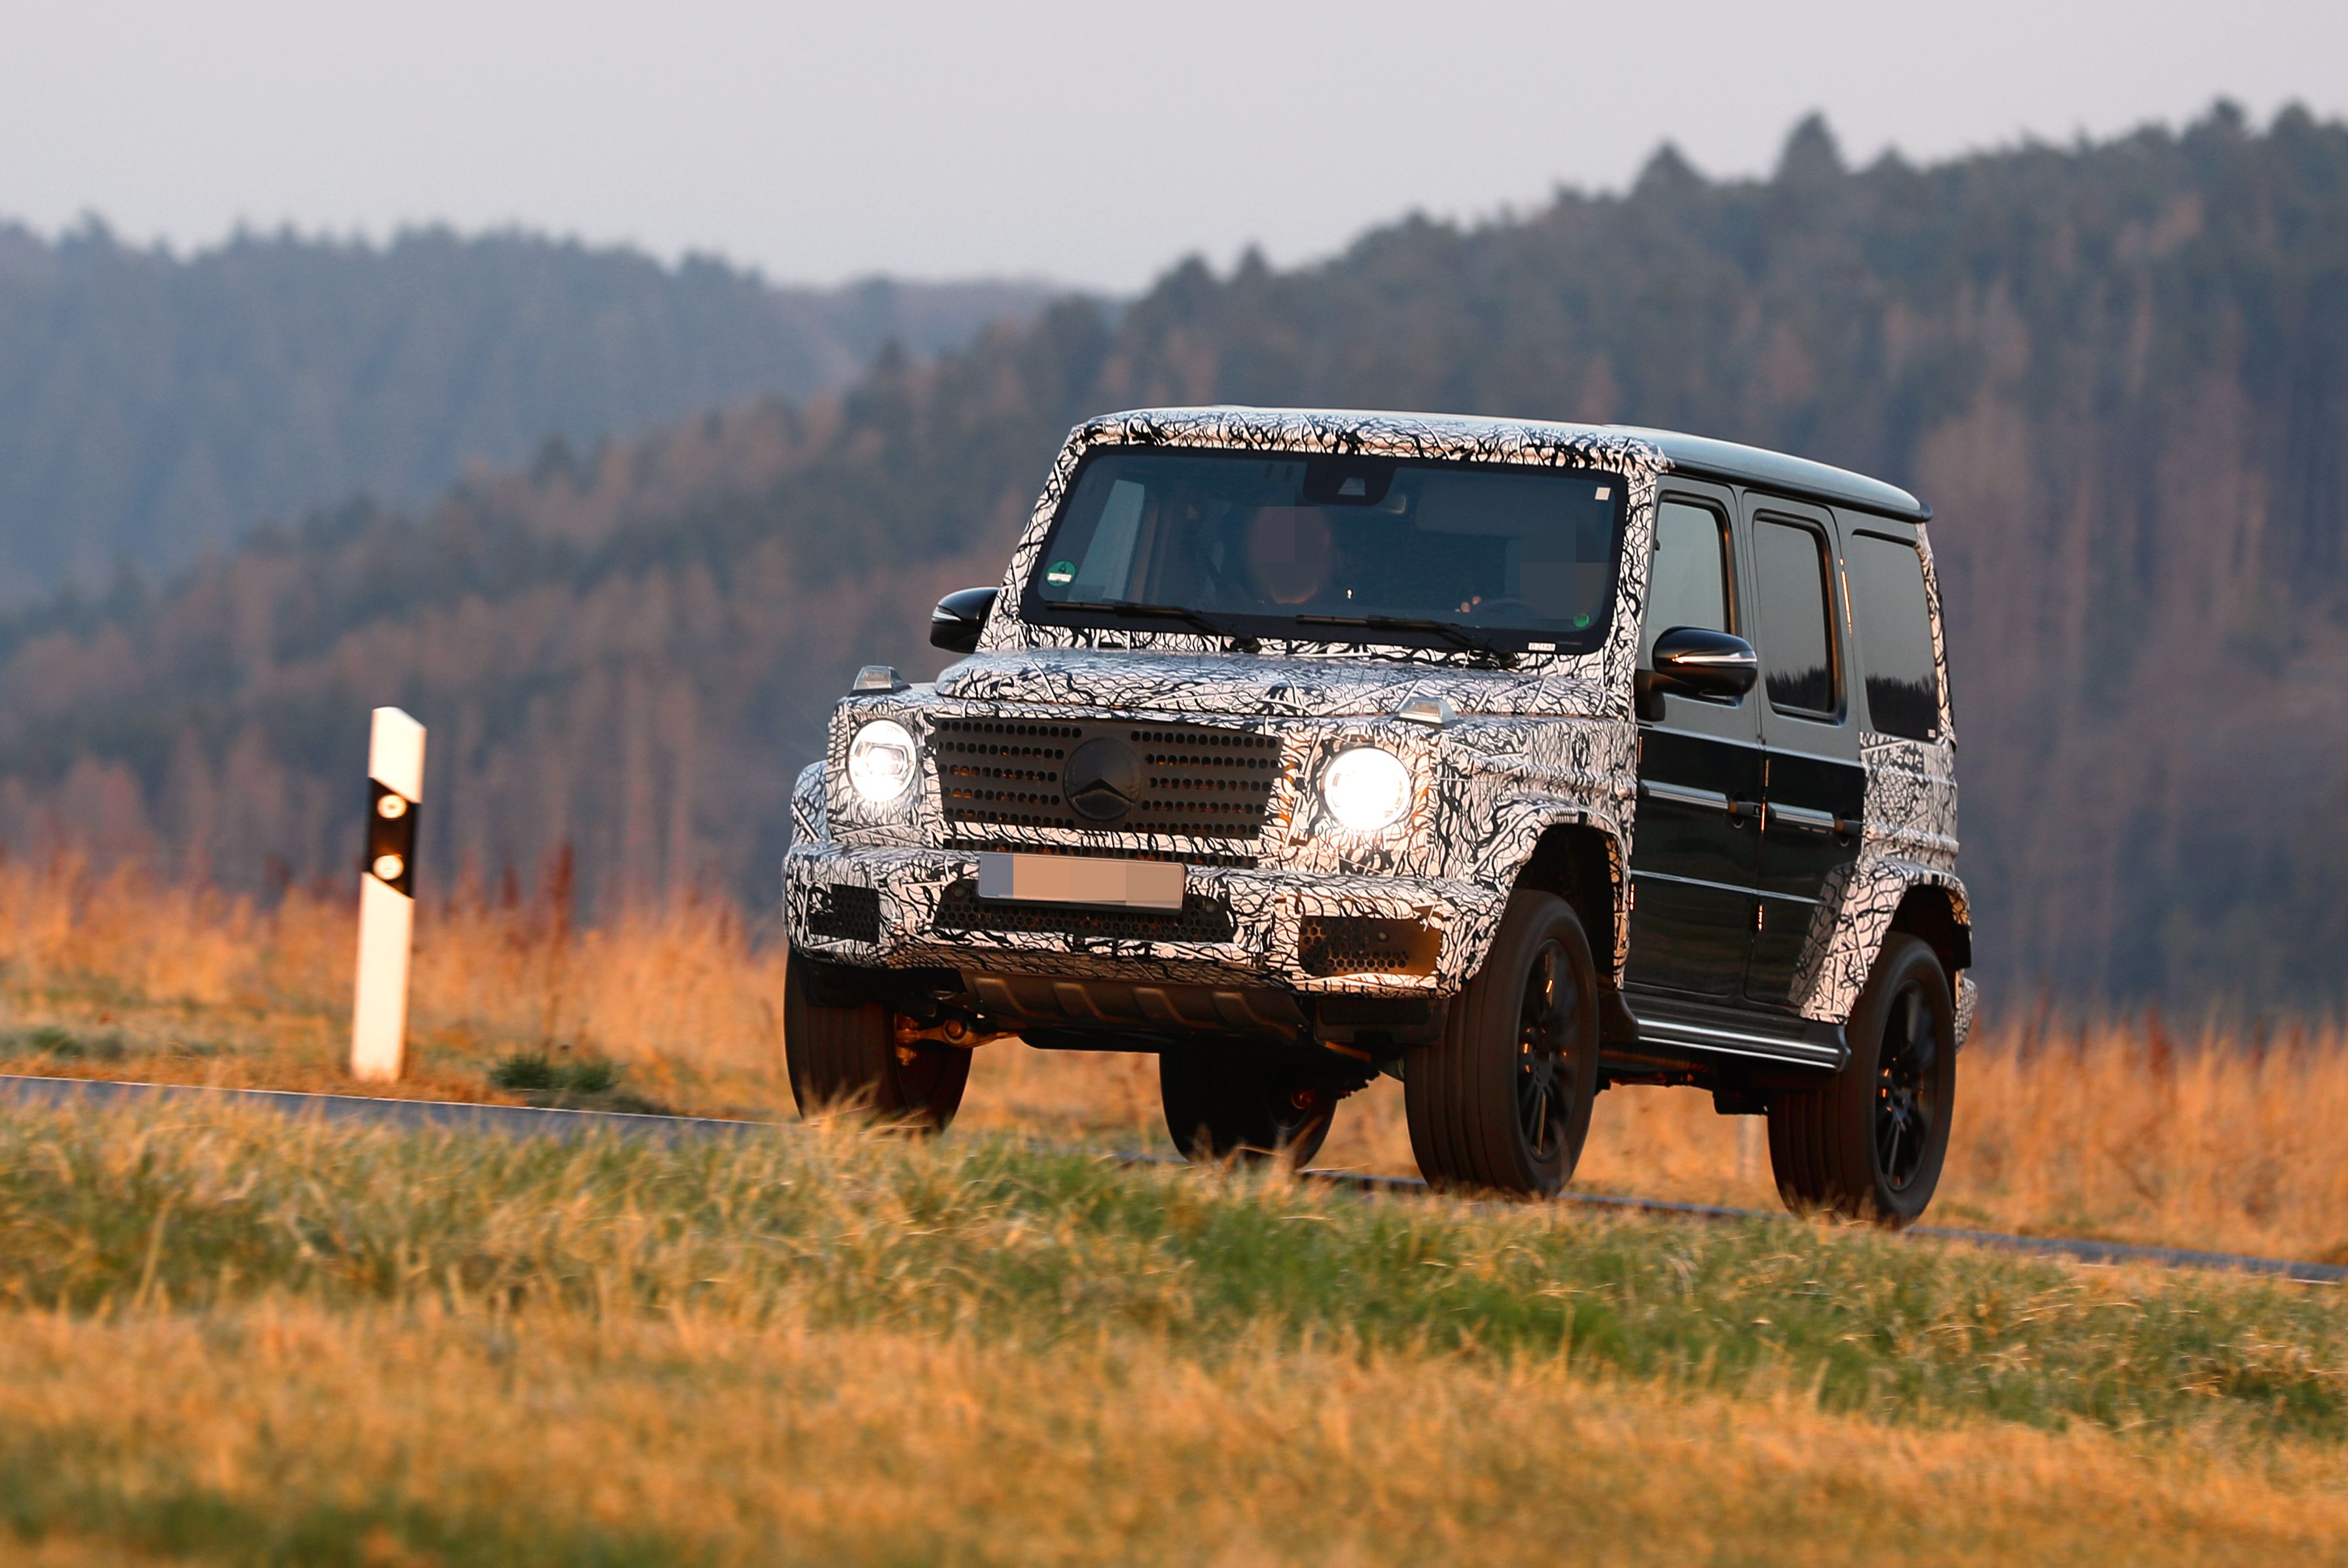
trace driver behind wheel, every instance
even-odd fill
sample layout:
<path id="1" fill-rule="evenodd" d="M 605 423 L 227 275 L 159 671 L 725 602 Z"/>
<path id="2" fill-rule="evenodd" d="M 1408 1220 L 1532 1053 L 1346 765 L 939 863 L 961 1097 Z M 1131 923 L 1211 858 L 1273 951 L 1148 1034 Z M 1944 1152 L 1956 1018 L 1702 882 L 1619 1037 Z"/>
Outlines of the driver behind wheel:
<path id="1" fill-rule="evenodd" d="M 1244 551 L 1249 570 L 1257 587 L 1272 604 L 1296 606 L 1311 602 L 1326 586 L 1333 555 L 1333 538 L 1325 513 L 1318 507 L 1266 506 L 1257 508 L 1247 532 Z"/>

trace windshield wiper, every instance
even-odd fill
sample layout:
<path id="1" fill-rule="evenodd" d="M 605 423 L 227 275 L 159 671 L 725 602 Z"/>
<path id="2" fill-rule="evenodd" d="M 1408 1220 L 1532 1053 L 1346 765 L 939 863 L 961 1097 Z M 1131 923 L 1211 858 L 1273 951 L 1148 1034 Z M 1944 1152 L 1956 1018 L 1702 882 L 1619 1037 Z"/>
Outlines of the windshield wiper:
<path id="1" fill-rule="evenodd" d="M 1292 618 L 1298 623 L 1382 630 L 1420 630 L 1441 637 L 1459 650 L 1485 656 L 1501 668 L 1514 668 L 1519 657 L 1515 651 L 1504 649 L 1456 622 L 1432 619 L 1382 615 L 1344 616 L 1341 615 L 1303 614 Z"/>
<path id="2" fill-rule="evenodd" d="M 1237 651 L 1251 654 L 1261 651 L 1259 639 L 1204 613 L 1180 606 L 1146 603 L 1129 600 L 1081 601 L 1077 600 L 1045 600 L 1050 609 L 1097 610 L 1135 616 L 1179 620 L 1208 634 L 1228 638 Z"/>

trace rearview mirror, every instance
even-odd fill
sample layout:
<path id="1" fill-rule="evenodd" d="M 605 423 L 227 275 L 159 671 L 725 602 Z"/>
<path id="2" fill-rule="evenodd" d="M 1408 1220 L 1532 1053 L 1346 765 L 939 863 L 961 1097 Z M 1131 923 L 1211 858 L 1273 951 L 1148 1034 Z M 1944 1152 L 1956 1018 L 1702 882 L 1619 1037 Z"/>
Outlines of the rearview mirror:
<path id="1" fill-rule="evenodd" d="M 944 596 L 933 610 L 930 626 L 930 641 L 933 646 L 963 655 L 974 652 L 981 632 L 1000 591 L 996 587 L 966 589 Z"/>
<path id="2" fill-rule="evenodd" d="M 1667 629 L 1654 641 L 1651 671 L 1641 671 L 1642 696 L 1661 692 L 1735 702 L 1750 691 L 1756 682 L 1758 671 L 1756 651 L 1746 640 L 1719 630 L 1684 626 Z"/>

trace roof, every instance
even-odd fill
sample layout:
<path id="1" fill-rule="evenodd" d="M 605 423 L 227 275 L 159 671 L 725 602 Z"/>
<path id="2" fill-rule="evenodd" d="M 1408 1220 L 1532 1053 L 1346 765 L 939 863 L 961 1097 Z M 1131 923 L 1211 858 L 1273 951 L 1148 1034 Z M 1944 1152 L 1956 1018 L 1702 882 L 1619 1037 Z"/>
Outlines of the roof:
<path id="1" fill-rule="evenodd" d="M 1614 458 L 1755 486 L 1782 493 L 1922 523 L 1931 511 L 1907 490 L 1859 474 L 1797 456 L 1698 436 L 1649 428 L 1437 414 L 1219 405 L 1132 410 L 1097 417 L 1077 427 L 1086 441 L 1369 450 L 1442 457 L 1576 462 Z"/>
<path id="2" fill-rule="evenodd" d="M 1700 436 L 1634 426 L 1607 426 L 1645 439 L 1659 448 L 1673 470 L 1738 481 L 1918 522 L 1930 520 L 1931 508 L 1903 488 L 1860 474 L 1802 457 Z"/>

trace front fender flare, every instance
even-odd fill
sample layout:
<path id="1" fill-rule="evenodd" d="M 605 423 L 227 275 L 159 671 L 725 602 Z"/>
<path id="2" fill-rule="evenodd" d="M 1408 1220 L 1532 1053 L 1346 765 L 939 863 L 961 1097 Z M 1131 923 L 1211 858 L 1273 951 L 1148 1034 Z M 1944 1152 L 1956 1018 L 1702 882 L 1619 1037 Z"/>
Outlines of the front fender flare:
<path id="1" fill-rule="evenodd" d="M 1587 830 L 1598 835 L 1606 845 L 1608 882 L 1612 903 L 1612 940 L 1607 944 L 1610 983 L 1620 989 L 1627 964 L 1630 914 L 1630 829 L 1622 813 L 1610 802 L 1562 802 L 1551 797 L 1516 795 L 1503 802 L 1494 819 L 1493 831 L 1481 848 L 1472 876 L 1478 881 L 1505 896 L 1514 889 L 1544 837 L 1560 827 Z M 1497 915 L 1472 948 L 1461 941 L 1468 975 L 1479 970 L 1497 929 Z"/>
<path id="2" fill-rule="evenodd" d="M 791 794 L 792 844 L 822 843 L 829 841 L 826 788 L 827 764 L 819 761 L 808 764 L 798 774 Z"/>

